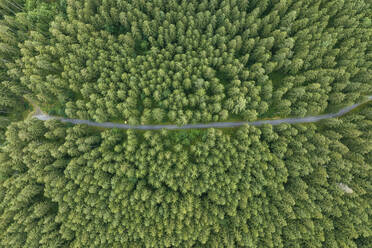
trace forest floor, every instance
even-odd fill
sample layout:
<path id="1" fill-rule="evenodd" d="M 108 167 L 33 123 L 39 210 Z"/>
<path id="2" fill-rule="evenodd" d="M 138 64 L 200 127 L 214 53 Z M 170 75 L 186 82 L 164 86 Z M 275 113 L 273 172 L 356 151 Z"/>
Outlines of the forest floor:
<path id="1" fill-rule="evenodd" d="M 181 126 L 174 125 L 170 124 L 148 125 L 131 125 L 118 123 L 108 122 L 103 122 L 103 123 L 86 120 L 75 119 L 71 119 L 62 117 L 51 116 L 45 113 L 30 99 L 28 99 L 33 107 L 34 111 L 29 115 L 32 117 L 43 121 L 53 119 L 58 119 L 63 122 L 67 123 L 78 124 L 85 124 L 90 126 L 106 128 L 132 129 L 147 130 L 155 130 L 168 129 L 172 130 L 187 129 L 214 128 L 228 128 L 237 127 L 245 125 L 250 125 L 257 126 L 265 124 L 276 125 L 284 123 L 291 124 L 316 122 L 321 120 L 339 117 L 368 102 L 372 100 L 372 96 L 368 96 L 366 101 L 354 104 L 350 106 L 345 107 L 335 113 L 329 113 L 321 115 L 311 116 L 296 118 L 268 119 L 249 122 L 247 121 L 225 122 L 220 122 L 196 124 L 188 124 Z"/>

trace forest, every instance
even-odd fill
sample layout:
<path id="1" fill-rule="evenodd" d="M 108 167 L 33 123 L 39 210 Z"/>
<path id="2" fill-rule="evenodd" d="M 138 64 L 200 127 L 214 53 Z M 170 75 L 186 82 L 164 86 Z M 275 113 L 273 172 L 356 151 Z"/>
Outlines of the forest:
<path id="1" fill-rule="evenodd" d="M 339 119 L 333 119 L 320 124 L 264 126 L 258 128 L 250 126 L 224 131 L 216 129 L 177 131 L 141 131 L 110 129 L 100 132 L 80 125 L 68 127 L 56 120 L 45 122 L 34 120 L 13 123 L 6 132 L 8 144 L 1 150 L 0 225 L 0 244 L 4 247 L 299 247 L 371 247 L 371 222 L 372 108 L 370 104 L 358 113 L 354 113 Z M 339 186 L 341 182 L 352 189 L 353 193 L 344 192 Z"/>
<path id="2" fill-rule="evenodd" d="M 170 122 L 180 124 L 241 119 L 250 120 L 264 118 L 318 114 L 361 100 L 363 96 L 372 94 L 371 79 L 371 9 L 369 1 L 320 1 L 218 0 L 188 1 L 184 0 L 124 1 L 111 0 L 65 1 L 54 1 L 28 0 L 22 9 L 20 0 L 18 4 L 9 5 L 2 11 L 8 14 L 3 20 L 1 36 L 7 76 L 12 92 L 19 95 L 28 95 L 53 113 L 75 118 L 103 121 L 111 120 L 133 124 Z M 9 0 L 2 0 L 4 7 Z"/>
<path id="3" fill-rule="evenodd" d="M 230 121 L 249 121 L 325 114 L 361 101 L 372 94 L 372 3 L 367 0 L 0 0 L 0 248 L 111 247 L 217 247 L 372 248 L 371 216 L 372 212 L 372 102 L 366 103 L 344 116 L 315 123 L 245 126 L 240 128 L 147 131 L 107 129 L 63 123 L 57 120 L 42 121 L 31 118 L 37 106 L 50 115 L 102 122 L 128 123 L 132 125 L 157 124 L 184 124 Z"/>

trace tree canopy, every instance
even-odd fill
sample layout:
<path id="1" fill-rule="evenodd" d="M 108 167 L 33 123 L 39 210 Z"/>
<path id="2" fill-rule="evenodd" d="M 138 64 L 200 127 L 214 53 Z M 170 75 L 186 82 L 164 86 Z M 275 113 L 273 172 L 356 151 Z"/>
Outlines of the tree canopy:
<path id="1" fill-rule="evenodd" d="M 141 131 L 109 129 L 98 133 L 81 125 L 67 127 L 55 120 L 44 122 L 32 120 L 11 125 L 7 132 L 7 144 L 1 151 L 0 245 L 16 247 L 369 247 L 371 236 L 369 221 L 371 210 L 370 200 L 371 140 L 371 108 L 366 108 L 359 114 L 351 114 L 344 118 L 327 121 L 321 124 L 265 126 L 259 127 L 246 126 L 232 132 L 213 129 L 186 131 Z M 352 193 L 343 190 L 340 183 L 352 189 Z"/>
<path id="2" fill-rule="evenodd" d="M 41 103 L 59 106 L 60 112 L 70 117 L 103 121 L 112 120 L 127 121 L 132 124 L 170 122 L 179 124 L 216 121 L 238 118 L 252 120 L 263 117 L 316 114 L 359 100 L 361 96 L 372 93 L 371 80 L 370 42 L 372 38 L 371 23 L 371 7 L 368 1 L 313 0 L 309 1 L 260 1 L 194 0 L 118 1 L 114 0 L 96 1 L 69 0 L 63 3 L 48 4 L 43 1 L 26 1 L 26 16 L 17 18 L 21 25 L 27 25 L 28 35 L 19 40 L 18 49 L 6 49 L 8 55 L 19 54 L 20 58 L 13 67 L 15 80 Z M 18 45 L 9 37 L 5 37 L 12 43 Z"/>
<path id="3" fill-rule="evenodd" d="M 49 114 L 87 120 L 121 122 L 132 124 L 167 123 L 182 125 L 187 123 L 232 120 L 251 120 L 276 117 L 318 115 L 356 102 L 371 94 L 372 2 L 364 0 L 86 0 L 0 0 L 0 248 L 109 247 L 217 247 L 372 248 L 371 212 L 372 126 L 372 106 L 369 102 L 343 117 L 305 124 L 213 129 L 143 131 L 93 128 L 88 126 L 65 124 L 57 120 L 43 121 L 27 118 L 28 105 L 26 99 L 36 103 Z"/>

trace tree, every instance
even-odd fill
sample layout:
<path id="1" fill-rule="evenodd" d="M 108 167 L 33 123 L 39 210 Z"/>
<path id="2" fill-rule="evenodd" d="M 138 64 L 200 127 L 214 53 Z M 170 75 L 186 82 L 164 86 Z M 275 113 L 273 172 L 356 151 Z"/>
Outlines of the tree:
<path id="1" fill-rule="evenodd" d="M 160 123 L 163 120 L 164 116 L 164 111 L 162 109 L 158 108 L 157 108 L 152 111 L 152 115 L 155 121 Z"/>

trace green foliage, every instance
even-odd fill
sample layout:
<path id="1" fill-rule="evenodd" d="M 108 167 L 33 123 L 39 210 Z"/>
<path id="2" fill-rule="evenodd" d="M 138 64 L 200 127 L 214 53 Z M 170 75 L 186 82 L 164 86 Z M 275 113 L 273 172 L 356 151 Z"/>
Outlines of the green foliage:
<path id="1" fill-rule="evenodd" d="M 30 108 L 29 104 L 27 103 L 22 99 L 13 95 L 10 91 L 5 91 L 5 95 L 0 95 L 0 143 L 1 145 L 4 141 L 5 143 L 5 133 L 7 126 L 13 122 L 14 122 L 23 120 L 29 112 Z"/>
<path id="2" fill-rule="evenodd" d="M 0 243 L 6 247 L 12 242 L 21 247 L 25 244 L 29 247 L 90 247 L 353 247 L 366 246 L 372 234 L 369 227 L 370 209 L 369 172 L 371 168 L 371 121 L 370 108 L 365 107 L 360 114 L 351 114 L 342 119 L 320 123 L 320 128 L 313 124 L 252 127 L 247 126 L 231 132 L 213 129 L 186 131 L 150 131 L 142 132 L 111 129 L 98 133 L 79 125 L 68 128 L 58 121 L 31 121 L 12 124 L 7 133 L 8 144 L 2 149 L 1 173 L 3 177 L 0 189 L 2 199 L 0 207 L 1 230 Z M 354 191 L 350 194 L 345 192 L 338 186 L 341 181 Z M 26 219 L 17 222 L 19 215 Z M 45 231 L 35 232 L 40 227 Z"/>
<path id="3" fill-rule="evenodd" d="M 18 62 L 21 54 L 17 43 L 23 41 L 25 37 L 25 26 L 20 22 L 21 17 L 20 13 L 23 9 L 23 1 L 0 1 L 0 64 L 0 145 L 2 145 L 5 140 L 5 131 L 8 125 L 12 122 L 24 119 L 26 113 L 29 108 L 28 104 L 24 102 L 21 96 L 26 90 L 20 83 L 20 79 L 21 71 Z"/>
<path id="4" fill-rule="evenodd" d="M 45 191 L 45 187 L 41 180 L 35 177 L 34 170 L 22 161 L 31 159 L 32 155 L 25 157 L 19 157 L 19 152 L 24 148 L 26 153 L 28 148 L 37 146 L 37 139 L 44 133 L 46 129 L 42 123 L 22 123 L 10 126 L 7 132 L 7 137 L 10 142 L 0 151 L 0 175 L 2 175 L 0 183 L 0 197 L 1 201 L 0 206 L 0 247 L 66 247 L 69 243 L 62 239 L 60 232 L 59 234 L 60 225 L 57 221 L 56 217 L 58 209 L 58 205 L 49 198 L 44 195 Z M 39 146 L 40 155 L 46 147 Z"/>
<path id="5" fill-rule="evenodd" d="M 48 32 L 49 24 L 58 13 L 57 6 L 56 2 L 53 4 L 41 1 L 36 1 L 32 0 L 34 1 L 26 1 L 26 6 L 27 16 L 28 20 L 32 26 L 35 26 L 37 31 L 42 32 Z"/>
<path id="6" fill-rule="evenodd" d="M 372 234 L 370 227 L 371 209 L 371 191 L 370 174 L 372 162 L 372 116 L 370 103 L 340 119 L 330 119 L 317 124 L 265 126 L 222 130 L 214 129 L 171 131 L 100 130 L 81 125 L 69 126 L 57 121 L 20 120 L 28 107 L 22 97 L 27 94 L 52 115 L 75 117 L 100 121 L 115 120 L 132 124 L 169 122 L 181 125 L 194 122 L 209 122 L 229 119 L 252 120 L 264 117 L 317 114 L 357 101 L 364 95 L 371 95 L 371 4 L 367 1 L 313 0 L 307 1 L 185 0 L 157 1 L 31 0 L 0 0 L 0 247 L 287 247 L 370 247 Z"/>
<path id="7" fill-rule="evenodd" d="M 97 121 L 120 120 L 134 123 L 147 123 L 170 122 L 181 125 L 186 123 L 218 121 L 237 118 L 251 120 L 262 117 L 285 116 L 302 116 L 321 113 L 359 100 L 361 95 L 371 93 L 371 76 L 368 56 L 371 28 L 368 24 L 371 17 L 370 4 L 364 1 L 351 2 L 327 1 L 300 1 L 293 5 L 289 2 L 254 1 L 249 4 L 226 1 L 203 2 L 193 1 L 136 1 L 110 1 L 100 3 L 93 1 L 67 1 L 66 16 L 55 14 L 63 12 L 56 2 L 50 4 L 40 1 L 28 2 L 28 15 L 39 24 L 50 26 L 49 33 L 45 34 L 46 28 L 42 28 L 21 45 L 23 70 L 22 85 L 32 91 L 39 101 L 51 105 L 58 96 L 60 104 L 66 105 L 66 112 L 69 117 L 93 119 Z M 68 98 L 72 93 L 79 98 Z"/>

